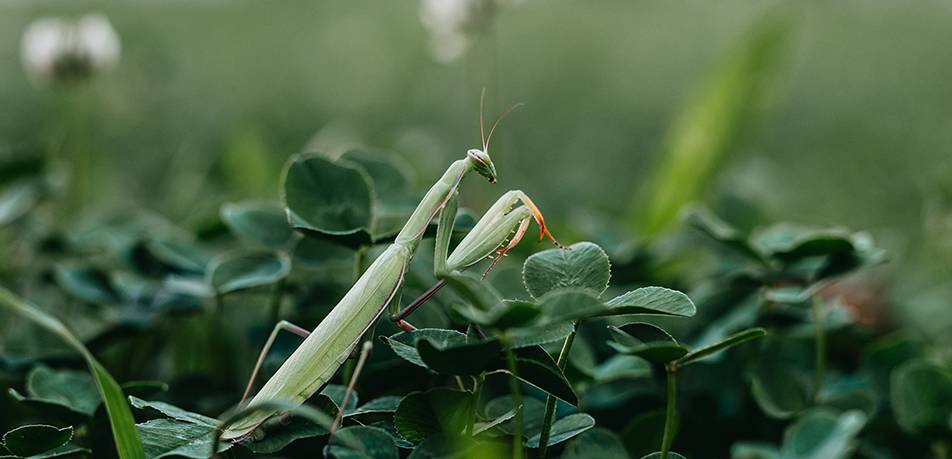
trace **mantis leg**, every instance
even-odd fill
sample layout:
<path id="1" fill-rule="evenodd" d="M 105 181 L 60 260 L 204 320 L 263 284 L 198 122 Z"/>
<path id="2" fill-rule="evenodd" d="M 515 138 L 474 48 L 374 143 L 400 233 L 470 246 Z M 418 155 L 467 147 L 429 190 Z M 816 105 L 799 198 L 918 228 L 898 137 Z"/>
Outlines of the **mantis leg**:
<path id="1" fill-rule="evenodd" d="M 404 331 L 411 331 L 415 330 L 415 327 L 404 319 L 407 317 L 433 296 L 446 285 L 444 280 L 439 280 L 422 294 L 407 306 L 401 310 L 395 315 L 391 317 L 391 320 Z"/>
<path id="2" fill-rule="evenodd" d="M 441 214 L 438 224 L 434 258 L 434 274 L 440 278 L 451 272 L 462 270 L 488 257 L 496 256 L 493 261 L 483 274 L 484 277 L 507 252 L 518 244 L 525 234 L 533 218 L 541 229 L 540 238 L 548 236 L 556 246 L 563 247 L 549 234 L 540 211 L 523 191 L 514 190 L 506 193 L 497 200 L 453 251 L 449 253 L 449 245 L 458 205 L 458 195 L 454 193 L 448 200 Z M 408 331 L 414 328 L 404 319 L 440 290 L 446 283 L 442 279 L 390 319 L 403 329 Z"/>
<path id="3" fill-rule="evenodd" d="M 446 269 L 450 271 L 462 270 L 500 251 L 504 253 L 516 245 L 524 235 L 531 217 L 540 228 L 540 240 L 546 236 L 558 247 L 563 248 L 549 232 L 540 211 L 526 194 L 517 189 L 506 193 L 493 205 L 456 247 L 448 257 Z"/>
<path id="4" fill-rule="evenodd" d="M 311 333 L 307 330 L 284 320 L 280 320 L 276 325 L 269 336 L 259 355 L 240 402 L 244 402 L 250 394 L 256 378 L 262 367 L 266 356 L 276 339 L 279 331 L 287 331 L 295 334 L 303 338 L 307 338 Z"/>
<path id="5" fill-rule="evenodd" d="M 354 391 L 354 387 L 370 354 L 373 346 L 371 341 L 363 341 L 359 358 L 355 368 L 354 372 L 348 385 L 341 403 L 340 409 L 331 426 L 324 456 L 326 457 L 330 447 L 334 435 L 340 426 L 351 397 Z"/>
<path id="6" fill-rule="evenodd" d="M 434 273 L 438 278 L 447 273 L 446 264 L 453 230 L 458 209 L 458 192 L 454 191 L 448 198 L 441 211 L 437 226 L 435 242 L 434 265 Z M 400 328 L 405 331 L 415 330 L 414 326 L 404 319 L 412 313 L 441 289 L 445 285 L 445 281 L 441 280 L 429 288 L 409 305 L 398 312 L 391 314 L 391 320 Z"/>
<path id="7" fill-rule="evenodd" d="M 401 311 L 400 307 L 402 296 L 402 294 L 396 297 L 388 306 L 388 316 L 392 322 L 402 330 L 408 332 L 416 329 L 413 325 L 400 318 Z"/>
<path id="8" fill-rule="evenodd" d="M 456 218 L 458 211 L 458 199 L 459 195 L 457 190 L 448 199 L 440 213 L 440 217 L 437 223 L 437 229 L 435 241 L 434 266 L 434 275 L 439 278 L 448 272 L 447 265 L 448 253 Z"/>

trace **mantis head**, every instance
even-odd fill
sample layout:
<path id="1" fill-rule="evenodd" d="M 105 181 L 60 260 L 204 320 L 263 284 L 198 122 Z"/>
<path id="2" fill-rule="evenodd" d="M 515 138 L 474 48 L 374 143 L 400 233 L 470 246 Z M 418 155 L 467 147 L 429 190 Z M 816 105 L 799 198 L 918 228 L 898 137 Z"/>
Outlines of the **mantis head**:
<path id="1" fill-rule="evenodd" d="M 496 169 L 489 155 L 483 150 L 475 149 L 471 149 L 467 151 L 467 156 L 474 168 L 479 174 L 487 179 L 491 183 L 496 183 Z"/>

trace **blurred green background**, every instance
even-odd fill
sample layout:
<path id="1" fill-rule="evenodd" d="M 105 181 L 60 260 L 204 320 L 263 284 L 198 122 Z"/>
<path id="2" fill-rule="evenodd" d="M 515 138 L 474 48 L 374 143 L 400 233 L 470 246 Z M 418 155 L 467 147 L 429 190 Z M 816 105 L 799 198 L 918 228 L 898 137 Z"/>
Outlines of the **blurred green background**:
<path id="1" fill-rule="evenodd" d="M 894 259 L 884 270 L 900 274 L 893 296 L 914 303 L 905 293 L 935 297 L 920 309 L 902 308 L 908 322 L 935 334 L 951 322 L 934 320 L 949 304 L 941 284 L 949 277 L 952 203 L 949 150 L 952 143 L 952 26 L 952 3 L 941 1 L 742 2 L 684 2 L 528 0 L 500 8 L 489 23 L 473 32 L 473 46 L 458 61 L 439 62 L 431 57 L 416 1 L 5 2 L 0 9 L 0 149 L 40 145 L 68 157 L 74 147 L 92 152 L 91 194 L 83 198 L 83 207 L 100 211 L 136 207 L 151 208 L 182 224 L 216 214 L 222 201 L 244 197 L 276 198 L 281 166 L 290 155 L 307 149 L 336 153 L 358 144 L 387 149 L 405 156 L 414 167 L 421 190 L 454 159 L 479 144 L 478 115 L 480 89 L 486 87 L 488 119 L 518 101 L 526 104 L 503 123 L 490 149 L 501 178 L 496 187 L 473 181 L 464 187 L 463 204 L 481 209 L 510 187 L 527 191 L 552 220 L 554 229 L 581 226 L 578 210 L 587 208 L 629 226 L 637 226 L 639 196 L 659 162 L 667 131 L 707 78 L 765 15 L 782 16 L 789 29 L 775 79 L 755 108 L 756 114 L 697 198 L 724 211 L 724 197 L 756 207 L 766 221 L 786 220 L 870 230 Z M 58 88 L 31 82 L 20 64 L 20 36 L 32 19 L 48 15 L 78 15 L 93 11 L 106 14 L 121 37 L 122 55 L 118 69 L 79 85 Z"/>

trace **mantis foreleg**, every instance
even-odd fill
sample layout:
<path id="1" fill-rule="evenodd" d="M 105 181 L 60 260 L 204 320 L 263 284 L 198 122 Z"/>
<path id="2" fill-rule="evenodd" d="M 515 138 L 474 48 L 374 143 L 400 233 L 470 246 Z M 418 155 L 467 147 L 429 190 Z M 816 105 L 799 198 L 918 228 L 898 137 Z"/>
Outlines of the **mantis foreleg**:
<path id="1" fill-rule="evenodd" d="M 540 237 L 548 236 L 558 246 L 562 247 L 549 233 L 537 208 L 526 194 L 516 189 L 506 193 L 498 199 L 452 252 L 448 255 L 453 223 L 457 212 L 458 193 L 454 193 L 447 201 L 441 213 L 438 224 L 434 258 L 434 274 L 439 280 L 411 303 L 396 314 L 391 314 L 391 318 L 402 330 L 409 331 L 415 329 L 405 319 L 424 303 L 438 292 L 446 284 L 441 278 L 450 272 L 462 270 L 496 253 L 495 259 L 482 275 L 485 276 L 508 251 L 517 245 L 524 235 L 531 220 L 535 219 L 541 230 Z"/>

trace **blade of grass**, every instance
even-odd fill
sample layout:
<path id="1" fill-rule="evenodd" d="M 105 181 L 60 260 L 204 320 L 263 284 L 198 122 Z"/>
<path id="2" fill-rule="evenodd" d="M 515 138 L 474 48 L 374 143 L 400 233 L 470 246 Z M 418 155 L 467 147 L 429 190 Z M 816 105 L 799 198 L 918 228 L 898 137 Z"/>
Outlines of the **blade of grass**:
<path id="1" fill-rule="evenodd" d="M 83 356 L 96 383 L 105 405 L 118 454 L 121 459 L 138 459 L 145 457 L 135 426 L 135 422 L 128 403 L 117 382 L 89 351 L 66 327 L 63 323 L 4 288 L 0 286 L 0 307 L 6 308 L 46 329 L 59 337 Z"/>
<path id="2" fill-rule="evenodd" d="M 753 339 L 765 336 L 766 330 L 762 328 L 752 328 L 736 333 L 721 341 L 688 353 L 676 362 L 677 366 L 681 367 L 731 347 Z"/>
<path id="3" fill-rule="evenodd" d="M 643 235 L 649 237 L 656 236 L 673 223 L 684 205 L 698 198 L 718 168 L 736 147 L 751 123 L 751 113 L 765 98 L 779 69 L 788 27 L 784 19 L 771 16 L 760 23 L 713 72 L 702 84 L 699 92 L 688 103 L 667 134 L 652 180 L 638 197 L 636 212 L 632 215 Z"/>

